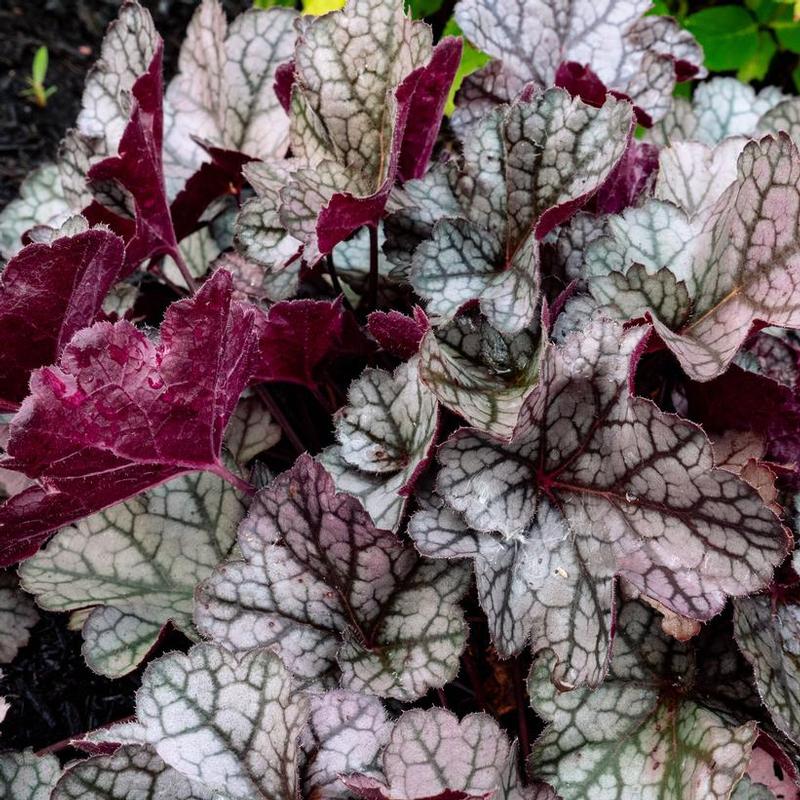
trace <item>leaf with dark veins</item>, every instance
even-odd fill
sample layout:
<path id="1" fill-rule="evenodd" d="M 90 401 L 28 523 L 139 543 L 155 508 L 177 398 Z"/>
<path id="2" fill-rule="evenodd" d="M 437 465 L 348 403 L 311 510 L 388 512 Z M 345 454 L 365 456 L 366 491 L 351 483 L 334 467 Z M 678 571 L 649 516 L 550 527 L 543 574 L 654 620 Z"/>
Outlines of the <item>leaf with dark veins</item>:
<path id="1" fill-rule="evenodd" d="M 401 0 L 351 0 L 343 10 L 316 18 L 301 30 L 295 53 L 295 81 L 292 92 L 292 121 L 291 144 L 293 153 L 305 163 L 281 191 L 280 219 L 288 232 L 305 244 L 304 256 L 311 265 L 362 225 L 376 225 L 383 213 L 396 176 L 418 177 L 424 169 L 441 119 L 435 112 L 442 107 L 457 67 L 460 42 L 446 37 L 433 49 L 430 27 L 407 17 Z M 416 118 L 414 124 L 406 126 L 412 112 Z M 325 77 L 320 70 L 320 64 L 325 64 Z"/>
<path id="2" fill-rule="evenodd" d="M 0 664 L 11 663 L 20 649 L 28 643 L 30 635 L 30 631 L 39 620 L 39 616 L 32 598 L 21 590 L 15 577 L 8 573 L 0 573 Z"/>
<path id="3" fill-rule="evenodd" d="M 379 755 L 389 740 L 392 726 L 380 699 L 355 692 L 333 690 L 320 695 L 310 695 L 310 711 L 309 724 L 303 733 L 302 744 L 306 757 L 304 789 L 306 796 L 322 800 L 343 800 L 351 795 L 340 776 L 362 771 L 373 771 L 379 763 Z"/>
<path id="4" fill-rule="evenodd" d="M 670 112 L 652 130 L 651 137 L 659 145 L 673 144 L 678 141 L 694 141 L 713 146 L 731 136 L 752 136 L 756 134 L 781 129 L 762 125 L 761 120 L 774 108 L 787 98 L 775 87 L 766 87 L 757 93 L 752 87 L 734 78 L 717 76 L 710 80 L 699 84 L 693 94 L 691 103 L 683 98 L 676 98 Z"/>
<path id="5" fill-rule="evenodd" d="M 166 169 L 170 183 L 177 185 L 209 159 L 196 139 L 202 139 L 217 147 L 246 154 L 254 158 L 280 158 L 286 154 L 289 138 L 289 119 L 272 88 L 278 66 L 292 56 L 296 34 L 294 27 L 297 13 L 288 8 L 251 9 L 241 14 L 228 26 L 220 0 L 203 0 L 189 24 L 179 57 L 178 73 L 168 86 L 165 99 L 169 107 L 164 145 Z"/>
<path id="6" fill-rule="evenodd" d="M 188 778 L 231 800 L 296 800 L 299 791 L 300 735 L 308 716 L 308 700 L 295 692 L 291 677 L 275 654 L 263 648 L 235 654 L 211 643 L 203 643 L 193 647 L 187 654 L 171 653 L 150 664 L 144 674 L 135 709 L 147 740 L 165 763 Z"/>
<path id="7" fill-rule="evenodd" d="M 460 315 L 453 321 L 427 333 L 420 346 L 420 375 L 441 403 L 476 428 L 503 438 L 511 437 L 524 400 L 535 384 L 538 374 L 539 337 L 534 330 L 526 329 L 513 336 L 505 336 L 493 328 L 486 320 L 469 315 Z"/>
<path id="8" fill-rule="evenodd" d="M 426 562 L 390 532 L 377 529 L 356 498 L 336 492 L 330 475 L 308 456 L 301 456 L 294 466 L 258 494 L 238 535 L 244 560 L 225 563 L 198 590 L 195 620 L 202 633 L 238 652 L 257 646 L 273 646 L 293 673 L 305 684 L 328 684 L 340 680 L 342 688 L 406 700 L 416 699 L 433 687 L 441 687 L 456 674 L 467 628 L 457 604 L 468 587 L 464 570 Z"/>
<path id="9" fill-rule="evenodd" d="M 99 755 L 71 765 L 58 782 L 49 800 L 214 800 L 215 794 L 205 786 L 189 780 L 176 770 L 169 766 L 149 747 L 123 746 L 110 755 Z"/>
<path id="10" fill-rule="evenodd" d="M 343 776 L 343 780 L 354 793 L 366 800 L 430 800 L 437 798 L 456 800 L 489 800 L 501 786 L 504 770 L 510 751 L 508 740 L 495 721 L 486 714 L 471 714 L 460 720 L 450 711 L 435 707 L 427 710 L 413 709 L 404 713 L 395 724 L 389 741 L 382 754 L 381 767 L 383 778 L 358 773 Z"/>
<path id="11" fill-rule="evenodd" d="M 668 112 L 675 81 L 704 76 L 702 50 L 692 37 L 672 19 L 645 15 L 649 8 L 648 0 L 606 0 L 601 3 L 549 3 L 542 0 L 461 0 L 456 5 L 455 18 L 467 38 L 480 50 L 501 61 L 502 65 L 494 68 L 494 74 L 505 72 L 514 78 L 492 80 L 494 94 L 508 85 L 532 82 L 541 87 L 553 85 L 559 66 L 566 61 L 590 66 L 607 89 L 626 95 L 654 120 Z M 500 95 L 500 102 L 512 100 L 516 95 Z"/>
<path id="12" fill-rule="evenodd" d="M 50 163 L 42 165 L 28 175 L 20 186 L 19 197 L 7 204 L 0 212 L 0 256 L 9 259 L 23 247 L 22 238 L 24 233 L 36 225 L 43 224 L 57 227 L 69 217 L 73 210 L 64 197 L 57 165 Z"/>
<path id="13" fill-rule="evenodd" d="M 368 369 L 348 388 L 348 404 L 338 411 L 335 418 L 337 444 L 323 451 L 319 459 L 330 470 L 338 489 L 358 496 L 376 524 L 395 531 L 407 499 L 413 490 L 415 481 L 427 466 L 438 430 L 439 414 L 436 396 L 420 378 L 418 357 L 401 364 L 392 375 L 384 370 Z M 366 494 L 356 490 L 350 483 L 362 481 L 369 487 Z"/>
<path id="14" fill-rule="evenodd" d="M 64 350 L 59 365 L 36 370 L 31 379 L 31 392 L 12 421 L 6 467 L 23 472 L 38 483 L 0 505 L 0 563 L 12 563 L 33 554 L 52 531 L 183 473 L 205 469 L 231 477 L 220 458 L 223 433 L 239 397 L 253 373 L 258 337 L 254 309 L 233 301 L 230 275 L 219 270 L 193 298 L 171 305 L 162 324 L 160 341 L 155 343 L 128 322 L 101 322 L 79 332 Z"/>
<path id="15" fill-rule="evenodd" d="M 701 203 L 693 215 L 669 203 L 655 200 L 608 223 L 617 236 L 593 242 L 587 255 L 592 293 L 617 317 L 628 320 L 649 313 L 654 328 L 692 380 L 708 381 L 724 373 L 757 321 L 788 327 L 800 327 L 800 305 L 793 301 L 800 276 L 800 251 L 797 232 L 797 210 L 800 206 L 800 152 L 785 133 L 748 143 L 739 155 L 737 179 L 713 203 L 713 195 L 723 184 L 716 176 L 739 145 L 731 141 L 720 165 L 698 164 L 699 177 L 687 175 L 680 190 L 665 179 L 659 190 L 691 206 Z M 701 145 L 676 153 L 671 170 L 677 175 L 679 161 L 685 162 Z"/>
<path id="16" fill-rule="evenodd" d="M 30 244 L 9 261 L 0 280 L 0 402 L 14 408 L 27 396 L 30 374 L 34 369 L 55 362 L 74 333 L 94 323 L 106 295 L 115 282 L 122 266 L 124 255 L 123 241 L 107 230 L 91 229 L 76 235 L 56 239 L 50 244 Z"/>
<path id="17" fill-rule="evenodd" d="M 800 633 L 800 603 L 796 600 L 797 587 L 778 588 L 775 592 L 734 600 L 734 625 L 736 641 L 753 668 L 760 695 L 776 726 L 794 742 L 800 741 L 800 651 L 798 644 Z M 796 555 L 793 561 L 795 571 L 800 565 Z"/>
<path id="18" fill-rule="evenodd" d="M 540 240 L 584 205 L 610 175 L 624 153 L 634 123 L 629 103 L 611 100 L 599 110 L 570 97 L 563 89 L 550 89 L 531 100 L 498 109 L 482 120 L 465 142 L 465 164 L 453 190 L 463 210 L 459 218 L 439 220 L 433 227 L 431 239 L 419 245 L 413 255 L 411 281 L 414 290 L 428 301 L 428 314 L 444 319 L 452 318 L 466 303 L 476 299 L 491 324 L 503 333 L 516 333 L 534 321 L 539 295 Z"/>
<path id="19" fill-rule="evenodd" d="M 5 752 L 0 755 L 0 789 L 5 797 L 15 800 L 51 800 L 51 793 L 61 773 L 58 758 L 52 754 L 37 756 L 31 749 L 21 752 Z"/>
<path id="20" fill-rule="evenodd" d="M 673 612 L 698 620 L 709 619 L 723 607 L 727 595 L 744 595 L 765 585 L 788 549 L 788 535 L 772 512 L 765 508 L 756 491 L 730 473 L 715 469 L 710 444 L 699 427 L 659 411 L 651 402 L 628 395 L 629 358 L 643 340 L 642 328 L 623 332 L 619 325 L 595 317 L 581 330 L 568 335 L 561 346 L 550 345 L 542 358 L 539 384 L 527 399 L 509 444 L 472 429 L 457 431 L 439 450 L 438 494 L 475 530 L 502 535 L 517 567 L 509 574 L 526 588 L 534 651 L 549 648 L 555 651 L 554 678 L 561 686 L 598 685 L 606 671 L 614 603 L 614 575 L 620 575 Z"/>
<path id="21" fill-rule="evenodd" d="M 550 723 L 534 746 L 530 764 L 532 773 L 550 783 L 564 800 L 638 800 L 655 797 L 664 800 L 727 800 L 745 772 L 758 732 L 755 722 L 743 722 L 721 708 L 713 699 L 713 677 L 704 674 L 700 649 L 671 640 L 661 632 L 658 613 L 634 601 L 623 605 L 617 622 L 618 628 L 608 679 L 595 690 L 582 689 L 560 694 L 550 681 L 552 659 L 544 654 L 535 662 L 528 682 L 533 709 Z"/>
<path id="22" fill-rule="evenodd" d="M 94 515 L 58 532 L 47 546 L 22 565 L 20 572 L 25 588 L 36 596 L 40 606 L 54 612 L 86 608 L 93 610 L 83 627 L 85 658 L 94 671 L 116 678 L 135 669 L 155 644 L 163 628 L 169 621 L 190 637 L 197 637 L 192 624 L 194 590 L 197 584 L 210 575 L 213 569 L 229 555 L 244 508 L 234 489 L 213 474 L 197 473 L 174 479 L 139 496 Z"/>

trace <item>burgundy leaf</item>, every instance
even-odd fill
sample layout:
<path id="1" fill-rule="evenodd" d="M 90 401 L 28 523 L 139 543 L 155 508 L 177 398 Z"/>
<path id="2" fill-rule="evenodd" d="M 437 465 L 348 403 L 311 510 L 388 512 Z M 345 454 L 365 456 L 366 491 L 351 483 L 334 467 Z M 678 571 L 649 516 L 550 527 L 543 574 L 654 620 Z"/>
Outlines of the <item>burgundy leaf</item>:
<path id="1" fill-rule="evenodd" d="M 291 106 L 291 92 L 295 81 L 296 73 L 294 60 L 292 59 L 278 66 L 275 73 L 274 90 L 277 97 L 281 105 L 288 114 Z"/>
<path id="2" fill-rule="evenodd" d="M 206 150 L 212 161 L 203 163 L 199 169 L 189 179 L 184 188 L 173 201 L 170 209 L 173 222 L 176 239 L 180 241 L 196 229 L 203 213 L 214 200 L 225 195 L 239 195 L 243 182 L 242 167 L 252 160 L 250 156 L 239 152 L 207 145 Z"/>
<path id="3" fill-rule="evenodd" d="M 369 351 L 369 343 L 359 329 L 352 315 L 344 309 L 341 300 L 321 301 L 303 299 L 276 303 L 267 313 L 257 317 L 260 333 L 259 355 L 253 373 L 253 379 L 260 381 L 278 381 L 300 384 L 314 391 L 317 387 L 319 372 L 330 360 L 342 356 L 363 354 Z"/>
<path id="4" fill-rule="evenodd" d="M 229 274 L 218 270 L 194 298 L 171 305 L 162 324 L 160 342 L 155 343 L 128 322 L 100 322 L 77 333 L 65 349 L 58 365 L 37 370 L 31 377 L 31 392 L 10 424 L 9 459 L 2 465 L 21 472 L 40 483 L 0 506 L 0 564 L 9 564 L 32 554 L 55 529 L 184 472 L 207 469 L 232 480 L 219 458 L 223 432 L 252 371 L 258 332 L 253 307 L 232 301 L 232 282 Z"/>
<path id="5" fill-rule="evenodd" d="M 50 244 L 30 244 L 8 262 L 0 282 L 0 404 L 14 409 L 28 394 L 28 381 L 32 370 L 55 361 L 68 341 L 77 330 L 92 324 L 101 308 L 103 300 L 121 270 L 124 254 L 122 241 L 111 232 L 100 229 L 90 229 L 73 236 L 58 238 Z"/>
<path id="6" fill-rule="evenodd" d="M 431 327 L 427 315 L 418 305 L 413 308 L 413 319 L 395 310 L 387 312 L 376 311 L 368 316 L 368 328 L 370 333 L 378 342 L 383 349 L 402 360 L 407 360 L 417 353 L 422 340 Z"/>
<path id="7" fill-rule="evenodd" d="M 126 245 L 124 275 L 133 272 L 141 262 L 153 257 L 167 254 L 175 257 L 177 253 L 177 241 L 171 218 L 164 180 L 162 157 L 163 125 L 162 47 L 160 44 L 147 71 L 133 85 L 133 106 L 130 119 L 119 145 L 119 153 L 96 164 L 88 171 L 89 181 L 116 181 L 132 194 L 135 207 L 135 228 Z M 102 214 L 95 201 L 90 208 L 90 221 L 96 221 L 95 214 Z"/>
<path id="8" fill-rule="evenodd" d="M 401 181 L 419 178 L 423 176 L 427 168 L 433 148 L 437 138 L 447 97 L 461 59 L 462 39 L 455 37 L 445 37 L 434 49 L 429 63 L 420 69 L 419 79 L 410 102 L 408 119 L 401 143 L 397 173 Z"/>
<path id="9" fill-rule="evenodd" d="M 654 179 L 659 166 L 659 155 L 658 148 L 651 144 L 632 140 L 622 158 L 610 176 L 598 191 L 595 197 L 595 210 L 602 214 L 615 214 L 634 204 L 639 197 L 646 192 Z"/>

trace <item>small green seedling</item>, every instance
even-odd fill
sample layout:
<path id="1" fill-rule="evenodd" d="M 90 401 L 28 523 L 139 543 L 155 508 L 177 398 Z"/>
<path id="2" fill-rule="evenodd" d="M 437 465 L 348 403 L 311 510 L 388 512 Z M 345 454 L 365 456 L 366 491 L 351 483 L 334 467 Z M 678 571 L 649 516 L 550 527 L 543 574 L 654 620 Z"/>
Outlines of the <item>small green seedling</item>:
<path id="1" fill-rule="evenodd" d="M 27 77 L 28 88 L 24 89 L 21 94 L 31 99 L 35 104 L 41 108 L 46 108 L 48 98 L 58 89 L 55 86 L 45 87 L 45 81 L 49 62 L 48 50 L 46 46 L 41 46 L 37 50 L 34 56 L 32 64 L 31 75 Z"/>

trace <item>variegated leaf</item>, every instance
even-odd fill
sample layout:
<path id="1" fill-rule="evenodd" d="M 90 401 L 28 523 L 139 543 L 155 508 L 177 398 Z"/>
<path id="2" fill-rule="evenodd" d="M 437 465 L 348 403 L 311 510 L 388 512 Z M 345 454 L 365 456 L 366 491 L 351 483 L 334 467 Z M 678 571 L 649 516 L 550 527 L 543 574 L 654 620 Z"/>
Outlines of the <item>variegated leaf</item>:
<path id="1" fill-rule="evenodd" d="M 45 225 L 58 228 L 74 212 L 65 198 L 57 165 L 48 163 L 39 167 L 27 176 L 20 187 L 18 198 L 12 201 L 0 211 L 0 256 L 8 260 L 22 248 L 22 234 L 37 225 Z"/>
<path id="2" fill-rule="evenodd" d="M 497 110 L 483 119 L 465 143 L 465 166 L 454 188 L 463 210 L 460 218 L 441 220 L 434 225 L 431 239 L 420 244 L 413 255 L 411 281 L 416 292 L 428 300 L 428 313 L 435 317 L 451 319 L 464 304 L 475 299 L 491 324 L 503 333 L 516 333 L 533 322 L 539 298 L 540 241 L 556 224 L 564 222 L 587 201 L 613 170 L 625 151 L 632 124 L 631 105 L 613 99 L 597 110 L 559 89 L 551 89 L 527 101 Z"/>
<path id="3" fill-rule="evenodd" d="M 203 633 L 237 652 L 256 646 L 273 646 L 293 673 L 305 683 L 330 684 L 339 678 L 343 688 L 403 699 L 416 699 L 432 687 L 441 687 L 456 674 L 467 630 L 458 603 L 468 586 L 464 570 L 426 562 L 390 532 L 377 529 L 356 498 L 336 493 L 331 477 L 309 456 L 301 456 L 290 471 L 284 473 L 258 494 L 238 536 L 244 560 L 225 563 L 198 590 L 195 622 Z"/>
<path id="4" fill-rule="evenodd" d="M 9 663 L 14 659 L 19 649 L 25 646 L 29 639 L 31 629 L 37 622 L 39 618 L 33 599 L 21 590 L 15 577 L 8 573 L 0 573 L 0 664 Z"/>
<path id="5" fill-rule="evenodd" d="M 622 607 L 609 676 L 598 689 L 559 693 L 549 679 L 552 663 L 546 655 L 535 661 L 528 684 L 533 708 L 550 723 L 536 743 L 530 764 L 533 774 L 551 783 L 563 800 L 727 800 L 744 773 L 758 732 L 754 722 L 741 723 L 707 698 L 703 681 L 707 679 L 691 648 L 671 640 L 662 634 L 656 612 L 634 601 Z"/>
<path id="6" fill-rule="evenodd" d="M 19 570 L 25 587 L 37 596 L 40 606 L 52 610 L 68 610 L 96 606 L 84 624 L 84 653 L 91 668 L 115 678 L 134 669 L 154 645 L 163 626 L 170 621 L 192 637 L 192 613 L 194 589 L 229 554 L 244 507 L 236 492 L 221 479 L 207 472 L 187 475 L 80 521 L 75 527 L 65 528 Z"/>
<path id="7" fill-rule="evenodd" d="M 303 734 L 302 745 L 307 757 L 304 788 L 305 795 L 320 800 L 339 800 L 351 796 L 341 777 L 358 771 L 374 771 L 378 766 L 380 753 L 389 740 L 392 727 L 381 701 L 377 698 L 353 692 L 334 690 L 321 695 L 310 695 L 311 712 L 308 726 Z"/>
<path id="8" fill-rule="evenodd" d="M 267 649 L 258 649 L 238 655 L 208 642 L 194 646 L 187 654 L 171 653 L 152 663 L 145 672 L 137 699 L 137 715 L 146 732 L 146 737 L 163 761 L 192 781 L 197 782 L 231 800 L 296 800 L 299 787 L 300 735 L 308 715 L 308 701 L 294 692 L 291 678 L 278 657 Z"/>
<path id="9" fill-rule="evenodd" d="M 708 619 L 723 607 L 726 595 L 745 595 L 764 585 L 786 552 L 788 536 L 773 513 L 766 508 L 755 490 L 729 473 L 714 468 L 711 446 L 700 428 L 661 412 L 647 400 L 630 397 L 628 386 L 629 358 L 644 336 L 641 328 L 625 332 L 615 323 L 595 318 L 581 330 L 568 335 L 561 346 L 550 345 L 542 358 L 539 383 L 524 404 L 513 438 L 508 444 L 469 428 L 457 432 L 439 449 L 438 493 L 475 531 L 500 533 L 507 562 L 493 564 L 507 584 L 496 595 L 511 607 L 505 612 L 525 635 L 531 629 L 534 651 L 550 647 L 556 654 L 554 679 L 562 686 L 597 685 L 605 674 L 612 627 L 614 576 L 618 574 L 674 612 L 699 620 Z M 507 638 L 518 650 L 521 636 Z"/>
<path id="10" fill-rule="evenodd" d="M 50 800 L 52 791 L 61 773 L 61 769 L 57 757 L 51 754 L 40 756 L 35 755 L 31 749 L 20 753 L 10 752 L 0 753 L 0 795 L 11 800 Z"/>
<path id="11" fill-rule="evenodd" d="M 357 495 L 376 524 L 395 531 L 416 477 L 424 470 L 436 437 L 439 415 L 436 397 L 419 376 L 419 359 L 413 358 L 397 367 L 393 374 L 378 369 L 368 369 L 349 387 L 347 404 L 335 417 L 337 444 L 323 452 L 319 460 L 329 469 L 339 489 Z M 351 487 L 364 480 L 367 492 L 351 491 Z"/>
<path id="12" fill-rule="evenodd" d="M 535 384 L 538 373 L 538 358 L 539 340 L 534 330 L 527 329 L 514 336 L 505 336 L 491 326 L 486 320 L 469 315 L 461 315 L 451 322 L 427 333 L 420 344 L 420 375 L 442 404 L 465 419 L 474 427 L 504 438 L 511 436 L 524 400 Z"/>
<path id="13" fill-rule="evenodd" d="M 169 107 L 165 127 L 165 167 L 169 182 L 178 186 L 181 178 L 186 179 L 208 158 L 206 152 L 195 142 L 195 136 L 215 146 L 244 153 L 255 158 L 282 158 L 288 148 L 289 120 L 273 89 L 277 67 L 292 57 L 295 39 L 295 14 L 292 10 L 278 7 L 267 10 L 251 9 L 241 14 L 228 26 L 220 0 L 203 0 L 191 20 L 180 52 L 178 73 L 167 88 L 166 101 Z"/>
<path id="14" fill-rule="evenodd" d="M 455 17 L 464 34 L 477 48 L 502 61 L 502 67 L 490 72 L 484 67 L 483 91 L 471 91 L 464 99 L 469 102 L 489 96 L 488 87 L 500 101 L 514 99 L 507 90 L 531 81 L 540 86 L 551 86 L 555 81 L 558 68 L 565 61 L 590 66 L 607 89 L 626 94 L 652 119 L 659 119 L 668 111 L 676 76 L 685 79 L 687 74 L 703 77 L 702 50 L 692 37 L 672 19 L 645 15 L 649 8 L 648 0 L 605 0 L 601 4 L 586 2 L 572 3 L 543 0 L 458 0 Z M 498 73 L 508 72 L 513 77 L 501 78 Z"/>
<path id="15" fill-rule="evenodd" d="M 765 594 L 746 598 L 737 598 L 734 603 L 734 626 L 737 643 L 753 667 L 760 694 L 777 727 L 795 742 L 800 741 L 800 636 L 800 605 L 788 597 L 784 600 L 778 595 Z"/>
<path id="16" fill-rule="evenodd" d="M 366 774 L 345 775 L 344 782 L 356 793 L 366 798 L 380 798 L 396 800 L 414 800 L 425 798 L 459 797 L 468 800 L 489 800 L 501 786 L 510 749 L 507 738 L 494 720 L 486 714 L 471 714 L 460 720 L 451 712 L 440 708 L 413 709 L 404 713 L 394 726 L 389 742 L 383 752 L 381 763 L 382 778 Z"/>
<path id="17" fill-rule="evenodd" d="M 254 457 L 276 445 L 281 439 L 281 428 L 273 419 L 268 410 L 257 394 L 249 394 L 240 400 L 228 424 L 225 440 L 226 446 L 237 463 L 243 465 L 251 461 Z"/>
<path id="18" fill-rule="evenodd" d="M 672 144 L 678 141 L 695 141 L 713 146 L 729 136 L 752 136 L 760 129 L 759 120 L 786 97 L 775 87 L 767 87 L 757 94 L 751 86 L 729 77 L 716 77 L 697 86 L 691 102 L 681 98 L 677 99 L 672 109 L 652 131 L 652 137 L 659 145 Z"/>
<path id="19" fill-rule="evenodd" d="M 790 327 L 800 327 L 800 306 L 794 299 L 800 275 L 800 237 L 797 232 L 800 203 L 800 152 L 785 133 L 748 143 L 739 157 L 737 178 L 713 204 L 701 200 L 701 211 L 693 216 L 671 204 L 654 200 L 609 222 L 613 237 L 592 242 L 587 254 L 591 290 L 597 299 L 618 318 L 629 319 L 649 313 L 657 333 L 677 357 L 686 373 L 696 381 L 709 381 L 725 371 L 744 342 L 754 321 Z M 721 184 L 707 171 L 708 163 L 697 168 L 708 177 L 699 181 L 711 192 Z M 681 192 L 669 189 L 672 199 L 686 198 L 692 178 L 688 177 Z M 717 172 L 726 170 L 725 165 L 717 165 Z"/>
<path id="20" fill-rule="evenodd" d="M 176 770 L 169 766 L 149 747 L 128 746 L 121 747 L 112 754 L 93 757 L 69 767 L 57 784 L 50 800 L 214 800 L 217 795 L 203 785 L 189 780 Z"/>

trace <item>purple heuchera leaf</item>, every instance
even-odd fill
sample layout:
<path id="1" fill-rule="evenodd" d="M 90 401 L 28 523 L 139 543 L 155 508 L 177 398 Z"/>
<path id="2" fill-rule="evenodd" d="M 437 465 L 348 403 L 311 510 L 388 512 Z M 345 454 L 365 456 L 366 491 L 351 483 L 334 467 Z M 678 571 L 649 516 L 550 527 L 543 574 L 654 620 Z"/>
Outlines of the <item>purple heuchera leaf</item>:
<path id="1" fill-rule="evenodd" d="M 422 340 L 425 335 L 430 329 L 430 323 L 425 312 L 418 306 L 414 306 L 412 318 L 394 310 L 387 312 L 375 311 L 368 316 L 368 328 L 370 333 L 377 341 L 384 350 L 403 360 L 407 360 L 417 353 Z"/>
<path id="2" fill-rule="evenodd" d="M 279 65 L 275 72 L 275 80 L 273 86 L 274 91 L 281 105 L 288 115 L 291 107 L 291 95 L 296 75 L 296 69 L 294 60 L 293 59 Z"/>
<path id="3" fill-rule="evenodd" d="M 257 319 L 260 333 L 258 357 L 253 369 L 253 380 L 268 382 L 275 381 L 295 383 L 316 391 L 321 370 L 337 357 L 366 354 L 371 348 L 351 313 L 345 310 L 340 299 L 329 301 L 300 299 L 275 303 L 266 314 L 260 313 Z"/>
<path id="4" fill-rule="evenodd" d="M 231 275 L 218 270 L 194 298 L 174 304 L 167 311 L 157 345 L 128 322 L 101 322 L 77 333 L 64 350 L 58 366 L 39 369 L 31 377 L 31 392 L 10 424 L 9 459 L 2 464 L 38 481 L 38 485 L 16 495 L 0 508 L 0 563 L 9 564 L 34 553 L 53 530 L 184 472 L 207 469 L 229 477 L 219 459 L 223 431 L 251 374 L 258 340 L 254 308 L 232 301 Z"/>
<path id="5" fill-rule="evenodd" d="M 76 331 L 93 323 L 102 307 L 103 299 L 119 274 L 124 258 L 123 240 L 107 230 L 90 229 L 71 236 L 55 239 L 51 244 L 30 244 L 9 261 L 0 279 L 0 404 L 13 409 L 28 395 L 28 381 L 32 370 L 56 361 L 65 345 Z"/>
<path id="6" fill-rule="evenodd" d="M 162 55 L 164 47 L 160 44 L 146 73 L 137 80 L 133 87 L 133 106 L 130 119 L 119 145 L 119 154 L 95 164 L 88 173 L 89 181 L 116 181 L 132 194 L 135 208 L 135 228 L 126 245 L 124 275 L 132 272 L 145 260 L 160 255 L 176 256 L 178 248 L 165 188 L 162 158 L 163 126 Z M 87 211 L 91 221 L 98 219 L 93 210 L 97 204 L 96 200 Z M 107 221 L 103 216 L 99 221 Z"/>
<path id="7" fill-rule="evenodd" d="M 659 164 L 659 156 L 658 149 L 649 143 L 632 140 L 622 158 L 608 179 L 600 188 L 594 198 L 594 209 L 601 214 L 617 214 L 629 206 L 634 205 L 639 197 L 646 193 L 654 180 Z"/>
<path id="8" fill-rule="evenodd" d="M 437 138 L 448 93 L 461 60 L 462 40 L 456 37 L 446 37 L 437 44 L 429 62 L 420 72 L 408 110 L 408 122 L 403 133 L 397 172 L 399 180 L 404 181 L 422 177 L 427 169 L 431 154 Z"/>
<path id="9" fill-rule="evenodd" d="M 440 448 L 437 490 L 450 508 L 423 512 L 412 526 L 412 535 L 423 552 L 455 558 L 454 548 L 475 559 L 482 604 L 487 611 L 496 645 L 504 653 L 517 652 L 532 634 L 534 650 L 549 648 L 555 653 L 554 679 L 563 686 L 598 685 L 605 672 L 613 629 L 614 575 L 622 576 L 640 591 L 676 613 L 698 620 L 709 619 L 723 607 L 727 595 L 744 595 L 765 585 L 789 548 L 789 535 L 755 490 L 728 472 L 715 469 L 710 444 L 699 427 L 659 411 L 650 401 L 629 396 L 629 361 L 644 340 L 641 328 L 623 332 L 620 326 L 596 317 L 543 354 L 539 383 L 524 404 L 512 439 L 508 444 L 473 429 L 460 429 Z"/>

